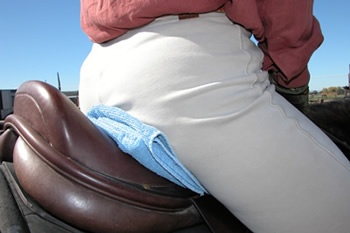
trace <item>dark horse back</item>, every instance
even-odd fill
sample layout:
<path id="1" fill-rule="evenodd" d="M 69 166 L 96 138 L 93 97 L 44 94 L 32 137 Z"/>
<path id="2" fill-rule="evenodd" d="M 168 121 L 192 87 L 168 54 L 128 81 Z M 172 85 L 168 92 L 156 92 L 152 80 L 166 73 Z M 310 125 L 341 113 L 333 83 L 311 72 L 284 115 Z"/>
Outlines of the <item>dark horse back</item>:
<path id="1" fill-rule="evenodd" d="M 326 133 L 344 154 L 350 160 L 350 99 L 345 99 L 338 101 L 333 101 L 316 104 L 311 104 L 309 113 L 307 115 L 312 121 Z"/>

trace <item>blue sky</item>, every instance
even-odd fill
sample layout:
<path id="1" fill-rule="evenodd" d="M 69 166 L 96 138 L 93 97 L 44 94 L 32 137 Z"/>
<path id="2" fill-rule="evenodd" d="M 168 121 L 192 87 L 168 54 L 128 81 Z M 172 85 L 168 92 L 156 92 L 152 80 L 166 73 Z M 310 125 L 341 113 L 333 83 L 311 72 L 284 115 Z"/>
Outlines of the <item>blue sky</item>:
<path id="1" fill-rule="evenodd" d="M 9 89 L 16 88 L 25 81 L 33 79 L 45 81 L 57 87 L 57 71 L 60 75 L 62 90 L 77 90 L 79 83 L 79 74 L 81 65 L 91 48 L 91 43 L 80 28 L 80 0 L 33 0 L 29 1 L 21 0 L 12 0 L 8 1 L 2 0 L 0 4 L 0 89 Z M 348 86 L 348 76 L 350 60 L 350 34 L 349 25 L 350 21 L 349 17 L 350 1 L 346 0 L 331 1 L 321 0 L 315 0 L 314 7 L 314 14 L 320 21 L 325 39 L 324 43 L 314 54 L 310 61 L 309 66 L 312 78 L 310 84 L 310 90 L 320 90 L 324 87 L 335 86 Z"/>

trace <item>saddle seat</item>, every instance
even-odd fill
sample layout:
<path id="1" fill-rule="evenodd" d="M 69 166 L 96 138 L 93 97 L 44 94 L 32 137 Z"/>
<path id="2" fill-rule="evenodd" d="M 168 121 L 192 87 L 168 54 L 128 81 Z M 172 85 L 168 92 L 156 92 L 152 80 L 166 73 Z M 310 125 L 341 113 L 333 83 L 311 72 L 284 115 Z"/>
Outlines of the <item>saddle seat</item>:
<path id="1" fill-rule="evenodd" d="M 143 232 L 171 232 L 175 230 L 200 223 L 202 219 L 193 201 L 198 195 L 171 182 L 157 175 L 144 167 L 130 156 L 122 152 L 111 138 L 106 135 L 87 119 L 77 106 L 55 88 L 45 83 L 37 81 L 30 81 L 21 85 L 15 94 L 14 113 L 6 118 L 4 124 L 4 132 L 0 139 L 0 160 L 13 160 L 15 172 L 19 182 L 24 190 L 46 210 L 66 222 L 89 232 L 120 232 L 124 233 Z"/>

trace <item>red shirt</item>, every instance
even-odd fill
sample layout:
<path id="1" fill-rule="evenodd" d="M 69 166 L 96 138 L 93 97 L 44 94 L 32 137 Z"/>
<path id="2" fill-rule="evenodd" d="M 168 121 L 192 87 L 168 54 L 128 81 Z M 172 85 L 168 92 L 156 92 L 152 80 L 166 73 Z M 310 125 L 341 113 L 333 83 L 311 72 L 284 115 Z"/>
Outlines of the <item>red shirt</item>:
<path id="1" fill-rule="evenodd" d="M 115 38 L 127 32 L 128 30 L 142 26 L 151 22 L 158 17 L 166 15 L 186 13 L 202 13 L 214 11 L 224 5 L 226 15 L 234 22 L 241 25 L 253 33 L 257 41 L 265 56 L 263 66 L 263 70 L 273 70 L 279 72 L 279 84 L 286 87 L 299 87 L 308 84 L 310 75 L 307 68 L 307 64 L 312 54 L 319 46 L 322 43 L 323 39 L 319 23 L 313 15 L 313 0 L 200 0 L 81 0 L 81 22 L 82 28 L 92 41 L 98 43 L 102 43 Z"/>

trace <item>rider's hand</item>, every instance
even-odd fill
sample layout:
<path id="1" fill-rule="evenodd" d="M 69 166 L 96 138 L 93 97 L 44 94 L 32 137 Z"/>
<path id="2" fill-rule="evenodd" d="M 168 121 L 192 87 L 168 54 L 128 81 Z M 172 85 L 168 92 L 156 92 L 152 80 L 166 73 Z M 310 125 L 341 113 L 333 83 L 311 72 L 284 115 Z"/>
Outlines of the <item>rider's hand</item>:
<path id="1" fill-rule="evenodd" d="M 308 85 L 296 88 L 287 88 L 283 87 L 277 83 L 276 78 L 277 74 L 273 71 L 269 71 L 270 82 L 275 85 L 276 91 L 286 99 L 298 109 L 305 114 L 307 114 L 309 110 L 309 89 Z"/>

